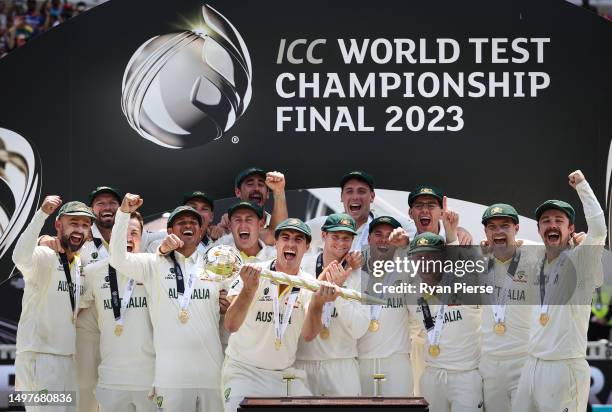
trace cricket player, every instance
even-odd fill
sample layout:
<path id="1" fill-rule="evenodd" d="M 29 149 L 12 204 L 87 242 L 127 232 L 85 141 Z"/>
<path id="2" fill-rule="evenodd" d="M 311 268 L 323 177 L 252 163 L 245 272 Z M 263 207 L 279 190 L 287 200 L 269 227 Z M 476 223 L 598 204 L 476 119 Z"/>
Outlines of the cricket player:
<path id="1" fill-rule="evenodd" d="M 76 350 L 75 361 L 79 394 L 79 401 L 76 409 L 80 412 L 98 412 L 98 405 L 94 393 L 98 378 L 98 366 L 100 362 L 100 332 L 98 328 L 96 308 L 80 309 L 76 323 Z M 91 240 L 87 240 L 81 249 L 80 256 L 83 267 L 102 259 L 108 258 L 108 245 L 116 212 L 120 205 L 121 198 L 117 190 L 109 186 L 97 186 L 89 195 L 89 205 L 96 217 L 95 221 L 91 228 Z M 38 245 L 46 246 L 59 253 L 64 253 L 59 238 L 44 235 L 39 238 Z"/>
<path id="2" fill-rule="evenodd" d="M 369 225 L 377 215 L 371 208 L 375 198 L 374 183 L 373 177 L 364 171 L 351 171 L 344 175 L 340 182 L 340 195 L 344 208 L 344 212 L 352 217 L 356 221 L 357 234 L 354 238 L 352 246 L 352 250 L 361 251 L 368 249 Z M 326 216 L 319 216 L 306 222 L 312 230 L 313 236 L 313 240 L 311 248 L 314 253 L 323 247 L 323 241 L 321 235 Z M 403 218 L 402 224 L 406 229 L 409 234 L 414 235 L 416 230 L 413 222 Z"/>
<path id="3" fill-rule="evenodd" d="M 417 185 L 410 193 L 408 199 L 409 209 L 408 213 L 410 217 L 414 222 L 417 234 L 429 232 L 445 237 L 444 226 L 441 219 L 447 210 L 447 201 L 446 197 L 442 191 L 434 186 L 426 185 Z M 419 316 L 411 316 L 409 319 L 411 343 L 411 361 L 415 386 L 415 396 L 421 396 L 420 379 L 425 368 L 424 353 L 424 347 L 426 339 L 425 332 L 422 326 L 420 311 L 420 307 L 416 305 L 416 312 Z M 472 235 L 465 229 L 457 227 L 457 236 L 461 245 L 468 245 L 472 243 Z"/>
<path id="4" fill-rule="evenodd" d="M 462 304 L 461 299 L 454 299 L 453 295 L 424 294 L 419 300 L 420 312 L 427 338 L 425 346 L 425 370 L 421 378 L 421 389 L 433 412 L 477 412 L 483 410 L 482 378 L 478 370 L 481 347 L 481 306 Z M 446 241 L 439 235 L 427 232 L 418 235 L 411 241 L 409 251 L 411 258 L 418 260 L 430 261 L 439 259 L 445 248 L 445 243 L 449 245 L 458 245 L 457 232 L 459 217 L 457 213 L 447 209 L 442 217 L 446 235 Z M 435 285 L 434 276 L 447 275 L 453 283 L 457 279 L 453 273 L 445 274 L 426 267 L 420 271 L 420 279 L 431 286 Z"/>
<path id="5" fill-rule="evenodd" d="M 246 264 L 241 268 L 240 277 L 233 284 L 228 297 L 232 301 L 225 317 L 225 327 L 231 332 L 222 374 L 226 411 L 235 411 L 245 396 L 287 396 L 283 377 L 292 379 L 290 393 L 294 396 L 310 395 L 304 371 L 293 368 L 300 334 L 308 341 L 314 339 L 323 327 L 321 320 L 324 303 L 335 300 L 338 295 L 338 287 L 326 282 L 316 294 L 307 299 L 308 291 L 277 284 L 258 275 L 263 268 L 294 275 L 306 276 L 300 269 L 301 260 L 309 246 L 311 235 L 309 228 L 300 219 L 290 218 L 280 223 L 275 229 L 277 258 L 271 261 L 257 264 Z M 308 310 L 304 305 L 309 300 Z"/>
<path id="6" fill-rule="evenodd" d="M 482 320 L 482 350 L 479 370 L 483 379 L 484 403 L 486 409 L 503 412 L 510 412 L 515 399 L 521 370 L 527 358 L 527 352 L 533 307 L 530 295 L 533 290 L 530 286 L 528 276 L 535 262 L 535 246 L 524 246 L 516 237 L 519 230 L 519 217 L 515 208 L 507 204 L 497 203 L 488 207 L 482 216 L 487 245 L 488 266 L 485 283 L 495 286 L 493 294 L 483 307 Z"/>
<path id="7" fill-rule="evenodd" d="M 365 397 L 375 395 L 375 384 L 374 375 L 384 374 L 385 378 L 380 396 L 413 396 L 413 381 L 410 360 L 409 311 L 408 303 L 403 295 L 385 296 L 388 302 L 386 306 L 374 305 L 369 305 L 369 323 L 368 330 L 358 341 L 358 358 L 362 393 Z M 380 216 L 373 219 L 369 225 L 369 249 L 365 256 L 365 273 L 361 276 L 366 276 L 370 279 L 375 279 L 388 287 L 395 283 L 396 278 L 393 273 L 384 273 L 382 277 L 377 277 L 374 268 L 375 262 L 384 262 L 392 260 L 397 248 L 397 240 L 393 234 L 401 233 L 395 229 L 401 228 L 401 223 L 391 216 Z M 405 243 L 405 238 L 399 241 Z"/>
<path id="8" fill-rule="evenodd" d="M 196 190 L 183 194 L 183 199 L 181 205 L 190 206 L 198 212 L 202 218 L 201 239 L 198 249 L 203 252 L 213 244 L 212 236 L 216 238 L 220 236 L 217 227 L 211 224 L 214 218 L 214 201 L 210 195 L 203 191 Z M 164 232 L 148 234 L 148 242 L 146 246 L 146 251 L 150 253 L 155 253 L 163 241 L 166 235 Z M 215 234 L 215 236 L 209 235 L 209 232 Z"/>
<path id="9" fill-rule="evenodd" d="M 302 337 L 298 346 L 296 367 L 306 372 L 310 390 L 314 396 L 361 396 L 361 388 L 357 358 L 357 340 L 366 333 L 369 323 L 369 307 L 358 302 L 341 299 L 333 303 L 326 303 L 323 312 L 323 329 L 315 339 L 307 343 Z M 361 290 L 360 270 L 361 266 L 361 253 L 350 250 L 356 231 L 354 219 L 346 214 L 333 214 L 328 216 L 322 228 L 324 247 L 321 253 L 310 257 L 303 265 L 306 273 L 319 277 L 327 267 L 333 263 L 346 262 L 346 270 L 342 265 L 337 265 L 339 272 L 337 277 L 341 286 L 356 290 Z"/>
<path id="10" fill-rule="evenodd" d="M 231 206 L 227 213 L 230 223 L 230 228 L 233 241 L 230 245 L 235 247 L 239 251 L 244 262 L 262 262 L 272 260 L 276 255 L 276 248 L 268 246 L 261 240 L 260 233 L 263 229 L 265 224 L 264 211 L 257 203 L 241 201 Z M 221 292 L 224 298 L 219 301 L 222 307 L 222 314 L 220 327 L 222 348 L 225 353 L 230 334 L 223 326 L 224 320 L 224 316 L 229 305 L 229 300 L 227 300 L 227 293 L 224 288 Z M 229 289 L 228 285 L 225 289 Z"/>
<path id="11" fill-rule="evenodd" d="M 251 167 L 242 171 L 236 176 L 234 191 L 235 195 L 240 201 L 253 202 L 257 204 L 265 211 L 265 204 L 269 198 L 271 191 L 273 196 L 273 206 L 272 213 L 265 212 L 266 218 L 264 228 L 261 232 L 262 240 L 269 245 L 274 245 L 274 230 L 278 223 L 286 219 L 288 215 L 285 192 L 285 178 L 283 174 L 276 171 L 270 172 L 266 172 L 262 169 L 257 167 Z M 225 233 L 226 235 L 220 238 L 217 244 L 231 244 L 231 237 L 229 219 L 227 214 L 224 214 L 214 233 Z"/>
<path id="12" fill-rule="evenodd" d="M 590 367 L 585 359 L 591 300 L 595 289 L 603 283 L 602 254 L 607 232 L 603 211 L 582 172 L 578 170 L 569 174 L 569 185 L 575 190 L 581 200 L 588 229 L 584 240 L 573 249 L 569 249 L 571 236 L 574 231 L 575 212 L 572 206 L 566 202 L 558 200 L 549 200 L 541 204 L 535 211 L 539 233 L 545 245 L 545 253 L 532 275 L 538 280 L 539 301 L 531 319 L 531 330 L 528 348 L 529 357 L 522 370 L 513 411 L 584 411 L 587 407 L 590 382 Z"/>
<path id="13" fill-rule="evenodd" d="M 167 223 L 168 235 L 159 248 L 161 254 L 174 250 L 166 256 L 146 253 L 138 254 L 127 252 L 126 235 L 130 219 L 130 214 L 143 204 L 143 199 L 133 194 L 126 194 L 117 214 L 110 245 L 110 263 L 118 272 L 127 274 L 137 282 L 142 282 L 150 298 L 148 304 L 154 332 L 154 346 L 156 355 L 154 387 L 157 407 L 166 411 L 209 411 L 222 409 L 220 385 L 220 375 L 222 356 L 219 334 L 219 294 L 222 284 L 203 279 L 203 256 L 197 249 L 200 242 L 201 215 L 190 206 L 179 206 L 170 215 Z"/>
<path id="14" fill-rule="evenodd" d="M 74 396 L 77 389 L 74 361 L 76 333 L 75 324 L 80 298 L 83 291 L 82 282 L 80 251 L 89 233 L 95 217 L 90 208 L 80 202 L 68 202 L 60 208 L 54 226 L 64 252 L 58 253 L 44 246 L 37 246 L 38 236 L 46 220 L 62 203 L 60 196 L 47 196 L 29 224 L 16 243 L 13 253 L 13 261 L 23 275 L 25 284 L 22 302 L 22 310 L 17 331 L 17 354 L 15 362 L 16 378 L 16 391 L 72 391 Z M 76 411 L 75 407 L 57 407 L 49 408 L 55 411 L 67 410 Z"/>
<path id="15" fill-rule="evenodd" d="M 98 412 L 98 404 L 94 394 L 98 378 L 98 368 L 101 361 L 100 350 L 100 332 L 97 320 L 98 315 L 96 307 L 80 309 L 76 324 L 76 366 L 79 389 L 79 399 L 78 412 Z M 91 229 L 92 239 L 84 244 L 83 248 L 82 259 L 85 264 L 93 263 L 99 260 L 108 258 L 108 246 L 116 213 L 122 198 L 117 190 L 109 186 L 98 186 L 89 194 L 89 205 L 97 219 Z"/>
<path id="16" fill-rule="evenodd" d="M 118 272 L 108 264 L 108 257 L 85 267 L 85 293 L 81 299 L 81 308 L 88 308 L 95 305 L 98 325 L 101 335 L 100 346 L 101 362 L 98 368 L 98 380 L 96 390 L 96 398 L 101 406 L 99 410 L 116 412 L 143 411 L 155 411 L 155 405 L 149 396 L 153 386 L 155 355 L 153 344 L 153 332 L 148 309 L 149 298 L 143 285 L 128 276 Z M 127 236 L 127 251 L 135 254 L 139 251 L 143 227 L 142 218 L 138 212 L 133 212 L 130 217 Z"/>

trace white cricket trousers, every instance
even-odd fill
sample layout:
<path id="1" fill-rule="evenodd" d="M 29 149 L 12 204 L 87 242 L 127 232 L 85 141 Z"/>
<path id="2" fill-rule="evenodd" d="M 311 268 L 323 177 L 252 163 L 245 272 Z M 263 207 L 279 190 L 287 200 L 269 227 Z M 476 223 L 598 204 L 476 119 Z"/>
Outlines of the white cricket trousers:
<path id="1" fill-rule="evenodd" d="M 258 368 L 232 359 L 226 356 L 223 367 L 222 374 L 222 385 L 226 412 L 235 412 L 244 397 L 282 397 L 287 396 L 287 386 L 282 376 L 291 375 L 296 378 L 290 382 L 290 396 L 310 396 L 311 394 L 307 386 L 307 379 L 306 374 L 303 370 L 291 367 L 283 370 L 270 370 Z"/>
<path id="2" fill-rule="evenodd" d="M 421 378 L 421 389 L 425 398 L 429 404 L 429 412 L 482 412 L 484 409 L 482 377 L 477 369 L 466 371 L 454 371 L 446 369 L 435 368 L 427 366 Z"/>
<path id="3" fill-rule="evenodd" d="M 585 358 L 548 361 L 529 356 L 523 368 L 519 382 L 515 403 L 512 410 L 519 412 L 557 412 L 561 411 L 574 412 L 584 412 L 587 407 L 590 384 L 590 368 Z"/>
<path id="4" fill-rule="evenodd" d="M 78 400 L 76 377 L 73 357 L 43 353 L 31 352 L 23 352 L 16 355 L 15 363 L 16 379 L 15 391 L 32 391 L 39 392 L 45 390 L 51 392 L 71 392 L 71 396 L 76 398 L 73 403 L 73 406 L 31 406 L 26 407 L 26 411 L 31 412 L 76 412 L 77 408 Z"/>
<path id="5" fill-rule="evenodd" d="M 352 397 L 361 395 L 361 387 L 359 373 L 359 366 L 357 360 L 353 358 L 346 358 L 344 359 L 336 359 L 316 361 L 296 361 L 295 367 L 305 371 L 307 376 L 308 387 L 314 396 L 350 396 Z"/>

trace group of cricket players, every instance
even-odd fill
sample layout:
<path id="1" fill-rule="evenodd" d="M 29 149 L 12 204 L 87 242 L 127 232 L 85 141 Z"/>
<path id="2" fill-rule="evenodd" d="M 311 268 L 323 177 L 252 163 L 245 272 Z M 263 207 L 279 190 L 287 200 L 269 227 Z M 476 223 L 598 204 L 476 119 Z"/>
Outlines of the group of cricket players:
<path id="1" fill-rule="evenodd" d="M 577 212 L 569 203 L 553 199 L 540 204 L 535 213 L 543 246 L 536 254 L 519 239 L 519 215 L 512 205 L 500 202 L 487 208 L 482 216 L 483 232 L 470 233 L 459 225 L 459 215 L 447 207 L 445 194 L 435 186 L 419 185 L 409 193 L 406 216 L 379 216 L 371 207 L 375 197 L 374 179 L 364 171 L 350 171 L 339 181 L 344 212 L 305 221 L 288 217 L 284 174 L 251 167 L 235 177 L 235 203 L 226 211 L 215 211 L 215 201 L 204 191 L 187 192 L 167 218 L 167 231 L 146 232 L 138 210 L 145 200 L 137 194 L 121 194 L 110 186 L 95 187 L 86 203 L 47 196 L 14 246 L 13 259 L 25 282 L 21 315 L 17 332 L 16 391 L 73 391 L 78 401 L 62 410 L 98 411 L 236 411 L 245 397 L 326 396 L 424 397 L 432 412 L 521 411 L 585 411 L 588 399 L 591 372 L 585 359 L 590 306 L 586 299 L 603 282 L 602 254 L 607 232 L 603 210 L 581 171 L 569 174 L 569 184 L 578 194 L 587 225 L 586 233 L 577 234 L 574 224 Z M 377 262 L 402 255 L 414 258 L 430 257 L 450 246 L 475 244 L 490 257 L 486 275 L 499 292 L 489 304 L 450 303 L 436 294 L 420 296 L 416 305 L 395 297 L 382 299 L 386 304 L 367 304 L 342 297 L 343 289 L 361 290 Z M 233 246 L 244 262 L 234 277 L 213 279 L 205 268 L 212 248 L 219 245 Z M 563 305 L 550 303 L 563 284 L 570 267 L 577 273 L 576 296 Z M 319 281 L 317 291 L 275 282 L 265 275 L 274 272 Z M 506 296 L 518 296 L 534 283 L 538 304 L 512 304 Z M 55 233 L 41 233 L 48 217 L 54 219 Z M 59 406 L 38 406 L 27 410 L 61 410 Z M 377 277 L 383 284 L 390 274 Z"/>

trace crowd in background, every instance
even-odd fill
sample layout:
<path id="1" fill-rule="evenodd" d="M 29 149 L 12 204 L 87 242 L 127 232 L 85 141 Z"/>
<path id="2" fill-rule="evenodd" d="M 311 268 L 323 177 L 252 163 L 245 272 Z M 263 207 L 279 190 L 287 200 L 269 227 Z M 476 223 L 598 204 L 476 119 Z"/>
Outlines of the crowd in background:
<path id="1" fill-rule="evenodd" d="M 0 0 L 0 59 L 13 50 L 25 44 L 34 37 L 87 10 L 88 5 L 85 1 L 50 0 L 39 1 L 35 0 Z M 588 0 L 582 0 L 582 7 L 597 13 L 608 20 L 612 20 L 612 7 L 595 6 Z"/>
<path id="2" fill-rule="evenodd" d="M 85 11 L 88 7 L 84 1 L 73 2 L 60 0 L 46 0 L 42 1 L 30 0 L 0 0 L 0 57 L 23 45 L 36 36 Z"/>

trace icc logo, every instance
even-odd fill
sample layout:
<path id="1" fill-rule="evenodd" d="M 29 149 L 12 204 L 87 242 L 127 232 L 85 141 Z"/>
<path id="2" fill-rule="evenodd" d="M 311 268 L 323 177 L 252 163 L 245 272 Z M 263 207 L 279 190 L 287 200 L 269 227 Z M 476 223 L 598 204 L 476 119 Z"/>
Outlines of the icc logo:
<path id="1" fill-rule="evenodd" d="M 236 29 L 224 16 L 208 5 L 204 5 L 201 10 L 200 27 L 153 37 L 140 46 L 133 54 L 125 69 L 122 86 L 121 108 L 131 127 L 144 138 L 164 147 L 177 149 L 202 145 L 222 137 L 245 112 L 251 99 L 252 70 L 250 56 L 243 39 Z"/>

